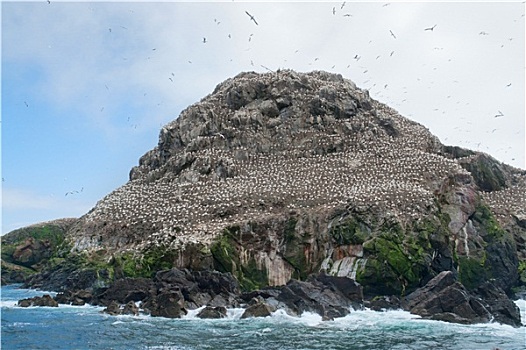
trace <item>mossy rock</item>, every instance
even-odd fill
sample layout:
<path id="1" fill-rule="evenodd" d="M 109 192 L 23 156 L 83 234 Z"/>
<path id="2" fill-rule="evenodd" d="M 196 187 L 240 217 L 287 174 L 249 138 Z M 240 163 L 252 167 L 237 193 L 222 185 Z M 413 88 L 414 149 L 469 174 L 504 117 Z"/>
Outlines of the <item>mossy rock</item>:
<path id="1" fill-rule="evenodd" d="M 364 286 L 364 293 L 371 295 L 405 295 L 407 291 L 416 289 L 420 283 L 427 270 L 424 257 L 426 253 L 423 247 L 419 246 L 415 239 L 408 238 L 403 242 L 396 242 L 396 240 L 390 240 L 384 236 L 378 236 L 364 243 L 364 254 L 368 259 L 362 270 L 357 272 L 357 282 Z"/>
<path id="2" fill-rule="evenodd" d="M 141 277 L 148 278 L 153 277 L 157 271 L 172 269 L 179 255 L 178 251 L 162 246 L 158 246 L 139 253 L 127 253 L 114 257 L 111 263 L 106 265 L 109 269 L 114 271 L 116 278 L 128 277 L 135 278 Z"/>
<path id="3" fill-rule="evenodd" d="M 481 202 L 480 201 L 476 207 L 476 212 L 472 215 L 472 219 L 479 229 L 483 238 L 487 243 L 491 243 L 495 241 L 501 240 L 508 236 L 507 232 L 503 229 L 491 211 L 488 206 Z"/>
<path id="4" fill-rule="evenodd" d="M 364 223 L 353 217 L 351 217 L 346 220 L 331 228 L 329 234 L 333 240 L 336 245 L 356 245 L 364 243 L 371 235 L 371 229 Z"/>
<path id="5" fill-rule="evenodd" d="M 526 261 L 521 261 L 519 264 L 518 268 L 519 278 L 521 284 L 526 286 Z"/>
<path id="6" fill-rule="evenodd" d="M 214 268 L 221 272 L 229 272 L 236 277 L 243 291 L 250 291 L 262 288 L 268 285 L 268 276 L 266 270 L 258 268 L 254 257 L 248 252 L 249 258 L 245 265 L 241 263 L 240 256 L 242 248 L 235 238 L 239 233 L 240 229 L 239 226 L 233 226 L 224 230 L 222 235 L 211 245 L 210 250 L 213 260 Z"/>
<path id="7" fill-rule="evenodd" d="M 459 257 L 458 262 L 459 281 L 469 290 L 473 290 L 482 284 L 487 281 L 490 276 L 490 272 L 486 265 L 486 259 L 477 259 L 469 257 Z"/>
<path id="8" fill-rule="evenodd" d="M 63 226 L 52 224 L 39 225 L 31 226 L 13 231 L 2 237 L 2 247 L 1 258 L 6 262 L 38 270 L 45 264 L 47 260 L 55 254 L 57 249 L 61 246 L 64 241 L 65 230 Z"/>
<path id="9" fill-rule="evenodd" d="M 285 243 L 285 248 L 283 252 L 283 257 L 294 269 L 292 276 L 293 279 L 305 280 L 309 275 L 315 271 L 318 266 L 314 263 L 309 263 L 305 253 L 310 247 L 311 234 L 307 231 L 302 235 L 297 233 L 295 229 L 297 222 L 296 218 L 290 218 L 287 222 L 284 231 Z"/>

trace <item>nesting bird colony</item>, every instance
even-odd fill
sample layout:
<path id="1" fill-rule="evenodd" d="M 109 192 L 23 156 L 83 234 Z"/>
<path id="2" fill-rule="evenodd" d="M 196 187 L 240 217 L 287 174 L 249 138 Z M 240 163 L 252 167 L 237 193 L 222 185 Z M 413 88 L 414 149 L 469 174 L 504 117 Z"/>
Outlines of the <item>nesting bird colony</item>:
<path id="1" fill-rule="evenodd" d="M 228 226 L 260 221 L 273 216 L 312 210 L 334 210 L 338 208 L 352 208 L 359 211 L 380 210 L 402 222 L 409 222 L 436 210 L 434 192 L 451 176 L 471 176 L 456 160 L 442 155 L 440 142 L 423 126 L 405 118 L 389 107 L 369 98 L 368 94 L 340 76 L 323 72 L 302 73 L 279 71 L 265 74 L 243 73 L 218 85 L 212 94 L 183 111 L 179 117 L 161 130 L 158 147 L 141 157 L 139 166 L 132 169 L 130 181 L 101 200 L 83 219 L 86 227 L 103 232 L 127 231 L 128 239 L 120 242 L 124 247 L 134 241 L 143 241 L 141 248 L 153 245 L 163 245 L 176 248 L 191 242 L 208 244 Z M 495 203 L 510 196 L 522 197 L 517 203 L 525 207 L 524 192 L 511 190 L 487 197 Z M 102 235 L 98 240 L 110 240 Z"/>

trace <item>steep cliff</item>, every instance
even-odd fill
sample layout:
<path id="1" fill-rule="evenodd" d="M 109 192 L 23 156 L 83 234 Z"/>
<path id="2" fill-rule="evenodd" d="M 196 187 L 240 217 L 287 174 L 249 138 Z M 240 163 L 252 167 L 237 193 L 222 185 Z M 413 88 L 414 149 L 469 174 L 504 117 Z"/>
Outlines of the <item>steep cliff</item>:
<path id="1" fill-rule="evenodd" d="M 233 273 L 244 290 L 284 284 L 292 278 L 304 279 L 311 273 L 323 270 L 335 276 L 348 276 L 359 282 L 367 295 L 404 295 L 426 283 L 442 271 L 452 271 L 468 289 L 475 289 L 489 279 L 495 279 L 506 292 L 526 281 L 526 172 L 500 163 L 486 154 L 445 146 L 423 126 L 403 117 L 389 107 L 370 98 L 368 92 L 338 75 L 321 72 L 299 73 L 287 70 L 263 74 L 243 73 L 218 85 L 212 93 L 183 111 L 179 117 L 161 129 L 157 147 L 147 152 L 130 172 L 130 181 L 105 197 L 67 231 L 61 253 L 65 264 L 77 259 L 95 284 L 123 276 L 146 277 L 161 269 L 176 267 L 196 270 L 211 269 Z M 49 268 L 46 276 L 35 279 L 40 283 L 63 274 L 64 266 L 59 263 Z"/>

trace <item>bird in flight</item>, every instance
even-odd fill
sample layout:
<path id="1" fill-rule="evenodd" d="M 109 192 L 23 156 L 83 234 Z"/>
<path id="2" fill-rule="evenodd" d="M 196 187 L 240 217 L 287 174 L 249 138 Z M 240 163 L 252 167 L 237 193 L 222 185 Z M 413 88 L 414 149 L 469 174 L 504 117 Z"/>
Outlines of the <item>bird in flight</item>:
<path id="1" fill-rule="evenodd" d="M 509 87 L 513 84 L 511 83 L 510 83 L 505 86 L 508 87 Z"/>
<path id="2" fill-rule="evenodd" d="M 436 23 L 434 26 L 430 27 L 424 29 L 424 31 L 429 31 L 427 30 L 432 31 L 434 30 L 434 29 L 437 25 Z"/>
<path id="3" fill-rule="evenodd" d="M 496 118 L 504 116 L 504 115 L 499 109 L 498 113 L 499 112 L 498 114 L 494 116 Z"/>
<path id="4" fill-rule="evenodd" d="M 392 35 L 395 40 L 396 38 L 396 37 L 394 33 L 390 30 L 389 30 L 391 35 Z"/>
<path id="5" fill-rule="evenodd" d="M 488 33 L 484 31 L 482 31 L 478 34 L 481 35 L 488 35 Z"/>
<path id="6" fill-rule="evenodd" d="M 253 15 L 252 15 L 247 11 L 245 11 L 246 13 L 250 18 L 250 20 L 252 20 L 257 26 L 258 24 L 256 20 Z"/>
<path id="7" fill-rule="evenodd" d="M 206 37 L 203 37 L 203 41 L 201 42 L 206 43 L 207 39 L 206 41 Z"/>
<path id="8" fill-rule="evenodd" d="M 27 102 L 25 100 L 24 102 L 25 106 L 28 107 L 29 107 Z"/>

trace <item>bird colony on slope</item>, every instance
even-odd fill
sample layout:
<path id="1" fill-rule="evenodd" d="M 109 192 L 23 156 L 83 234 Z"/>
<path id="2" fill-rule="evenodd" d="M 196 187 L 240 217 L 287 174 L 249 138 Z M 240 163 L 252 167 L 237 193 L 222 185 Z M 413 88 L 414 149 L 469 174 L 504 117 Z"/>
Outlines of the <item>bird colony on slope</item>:
<path id="1" fill-rule="evenodd" d="M 454 160 L 440 155 L 440 142 L 422 126 L 401 116 L 394 110 L 369 98 L 367 92 L 356 88 L 353 83 L 336 75 L 319 72 L 302 74 L 289 71 L 261 74 L 242 74 L 219 85 L 212 94 L 182 112 L 180 117 L 162 129 L 158 147 L 144 156 L 128 183 L 102 199 L 84 218 L 85 224 L 109 223 L 115 227 L 122 227 L 143 239 L 145 245 L 167 245 L 175 248 L 190 242 L 210 243 L 225 227 L 250 221 L 255 222 L 276 215 L 303 210 L 350 208 L 358 210 L 376 209 L 407 222 L 435 210 L 434 193 L 449 175 L 471 176 Z M 231 104 L 226 96 L 238 86 L 262 86 L 262 91 L 240 96 L 246 100 L 240 105 Z M 342 101 L 354 104 L 347 115 L 334 108 Z M 313 102 L 317 100 L 327 109 L 313 113 Z M 278 101 L 275 108 L 264 101 Z M 174 164 L 183 164 L 173 172 Z"/>

